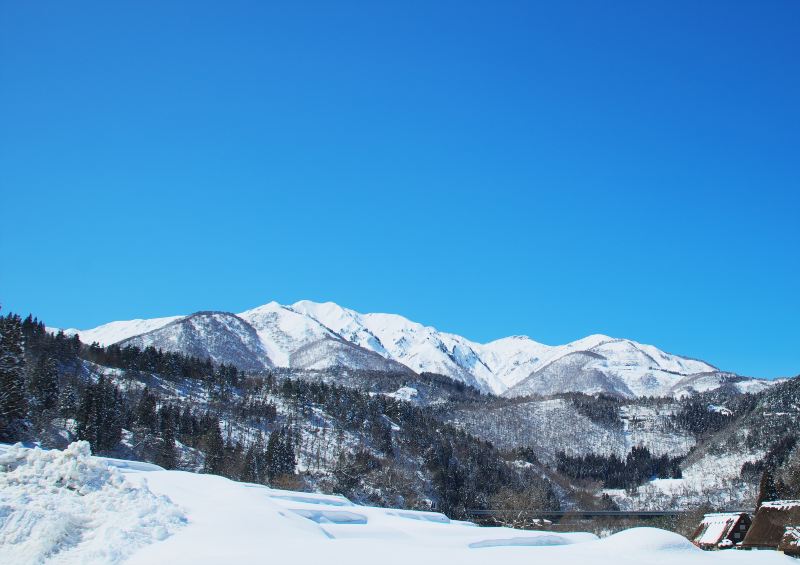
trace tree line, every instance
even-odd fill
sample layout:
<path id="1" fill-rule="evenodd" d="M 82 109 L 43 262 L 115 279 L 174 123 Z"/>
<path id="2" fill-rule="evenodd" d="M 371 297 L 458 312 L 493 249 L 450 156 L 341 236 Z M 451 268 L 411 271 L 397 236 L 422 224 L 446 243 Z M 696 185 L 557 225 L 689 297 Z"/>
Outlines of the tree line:
<path id="1" fill-rule="evenodd" d="M 605 488 L 633 488 L 655 478 L 681 478 L 681 457 L 672 458 L 667 455 L 654 457 L 646 447 L 638 446 L 633 448 L 623 459 L 614 454 L 608 455 L 592 454 L 571 456 L 562 451 L 557 454 L 557 470 L 563 475 L 577 479 L 591 480 L 602 483 Z"/>

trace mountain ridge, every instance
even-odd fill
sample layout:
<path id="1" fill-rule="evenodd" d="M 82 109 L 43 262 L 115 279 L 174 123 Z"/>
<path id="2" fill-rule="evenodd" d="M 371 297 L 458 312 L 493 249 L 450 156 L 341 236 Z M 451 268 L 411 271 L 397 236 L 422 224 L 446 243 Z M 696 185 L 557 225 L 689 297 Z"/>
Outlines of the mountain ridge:
<path id="1" fill-rule="evenodd" d="M 610 393 L 622 396 L 653 396 L 692 393 L 692 382 L 702 383 L 704 391 L 725 379 L 712 376 L 725 374 L 712 364 L 685 356 L 668 353 L 654 346 L 596 333 L 562 345 L 545 345 L 525 336 L 516 335 L 481 343 L 410 320 L 398 314 L 380 313 L 360 313 L 331 302 L 320 303 L 302 300 L 290 305 L 282 305 L 273 301 L 239 313 L 201 311 L 189 315 L 112 322 L 87 330 L 65 330 L 70 334 L 77 334 L 87 343 L 151 346 L 208 357 L 215 361 L 235 364 L 249 370 L 289 367 L 313 369 L 343 368 L 437 373 L 468 384 L 486 393 L 509 396 L 563 392 Z M 747 390 L 767 388 L 770 382 L 742 377 L 748 381 Z M 200 323 L 198 316 L 217 316 L 217 320 L 205 319 Z M 677 392 L 673 391 L 679 383 L 688 383 Z M 587 353 L 576 358 L 572 353 Z"/>

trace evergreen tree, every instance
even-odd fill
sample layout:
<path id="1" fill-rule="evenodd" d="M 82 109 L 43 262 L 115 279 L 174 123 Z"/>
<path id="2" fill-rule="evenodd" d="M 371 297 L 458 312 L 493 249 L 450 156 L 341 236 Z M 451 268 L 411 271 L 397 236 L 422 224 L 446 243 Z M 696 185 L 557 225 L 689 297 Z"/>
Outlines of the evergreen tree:
<path id="1" fill-rule="evenodd" d="M 213 474 L 223 474 L 225 467 L 225 447 L 219 425 L 219 421 L 215 418 L 210 419 L 214 422 L 209 427 L 203 438 L 205 457 L 203 472 Z"/>
<path id="2" fill-rule="evenodd" d="M 256 483 L 265 483 L 268 479 L 267 466 L 267 458 L 262 434 L 258 434 L 255 441 L 250 445 L 245 453 L 242 466 L 242 472 L 240 477 L 240 481 Z"/>
<path id="3" fill-rule="evenodd" d="M 59 416 L 65 420 L 74 417 L 78 407 L 78 396 L 72 383 L 67 383 L 62 389 L 59 394 L 58 405 Z"/>
<path id="4" fill-rule="evenodd" d="M 160 427 L 160 438 L 155 463 L 167 469 L 175 469 L 178 458 L 175 440 L 175 420 L 172 410 L 165 406 L 159 411 Z"/>
<path id="5" fill-rule="evenodd" d="M 32 404 L 38 412 L 55 409 L 58 404 L 59 387 L 58 386 L 58 372 L 56 362 L 52 357 L 43 356 L 38 359 L 30 377 L 28 386 L 31 396 Z"/>
<path id="6" fill-rule="evenodd" d="M 772 465 L 768 464 L 764 470 L 759 485 L 759 490 L 756 503 L 756 510 L 760 507 L 763 502 L 776 500 L 779 498 L 778 493 L 778 488 L 776 482 L 775 471 Z"/>
<path id="7" fill-rule="evenodd" d="M 13 429 L 16 422 L 26 416 L 26 403 L 24 383 L 24 373 L 25 363 L 23 351 L 23 337 L 20 317 L 15 315 L 11 315 L 4 317 L 0 317 L 0 440 L 11 441 L 17 438 Z"/>
<path id="8" fill-rule="evenodd" d="M 95 453 L 107 451 L 116 447 L 121 438 L 122 428 L 120 418 L 122 406 L 118 390 L 112 384 L 108 383 L 104 376 L 100 376 L 97 383 L 87 386 L 81 398 L 77 414 L 77 431 L 79 439 L 89 441 Z"/>
<path id="9" fill-rule="evenodd" d="M 270 434 L 266 450 L 266 456 L 267 474 L 269 479 L 273 480 L 281 476 L 294 473 L 296 465 L 292 435 L 287 426 L 282 426 Z"/>
<path id="10" fill-rule="evenodd" d="M 792 454 L 798 443 L 798 437 L 790 433 L 779 439 L 769 450 L 764 459 L 764 468 L 759 485 L 759 490 L 756 507 L 760 507 L 763 502 L 789 498 L 793 498 L 800 494 L 791 486 L 791 473 L 785 472 L 792 466 Z M 785 481 L 789 478 L 789 484 Z"/>
<path id="11" fill-rule="evenodd" d="M 191 411 L 191 410 L 187 404 L 181 414 L 179 423 L 178 424 L 178 433 L 181 442 L 192 447 L 196 447 L 200 435 L 199 426 L 197 419 Z"/>
<path id="12" fill-rule="evenodd" d="M 156 409 L 156 398 L 146 386 L 143 391 L 135 413 L 135 424 L 141 428 L 143 432 L 152 434 L 156 433 L 158 421 Z"/>

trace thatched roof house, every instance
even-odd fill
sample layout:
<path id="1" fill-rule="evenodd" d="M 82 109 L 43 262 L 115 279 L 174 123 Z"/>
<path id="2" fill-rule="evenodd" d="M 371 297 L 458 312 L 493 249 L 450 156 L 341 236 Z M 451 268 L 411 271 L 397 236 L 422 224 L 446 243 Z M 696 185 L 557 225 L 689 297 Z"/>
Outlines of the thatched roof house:
<path id="1" fill-rule="evenodd" d="M 788 555 L 800 557 L 800 524 L 787 527 L 778 547 L 778 549 Z"/>
<path id="2" fill-rule="evenodd" d="M 746 513 L 713 513 L 705 515 L 702 521 L 692 536 L 692 542 L 697 546 L 703 549 L 717 549 L 731 547 L 742 542 L 751 524 L 750 516 Z"/>
<path id="3" fill-rule="evenodd" d="M 742 544 L 742 548 L 747 549 L 761 548 L 766 549 L 777 549 L 788 527 L 800 524 L 800 500 L 787 500 L 783 501 L 764 502 L 758 510 L 752 524 Z"/>

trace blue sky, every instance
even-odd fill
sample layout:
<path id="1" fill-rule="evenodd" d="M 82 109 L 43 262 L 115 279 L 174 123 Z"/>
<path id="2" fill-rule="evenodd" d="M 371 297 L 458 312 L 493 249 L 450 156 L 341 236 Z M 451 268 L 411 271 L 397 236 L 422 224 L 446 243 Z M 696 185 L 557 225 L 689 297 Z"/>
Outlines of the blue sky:
<path id="1" fill-rule="evenodd" d="M 332 300 L 361 311 L 388 311 L 481 341 L 522 333 L 546 343 L 562 343 L 594 332 L 629 337 L 745 374 L 770 377 L 800 373 L 800 222 L 800 43 L 798 2 L 318 2 L 4 2 L 0 10 L 0 185 L 2 192 L 0 295 L 4 310 L 35 313 L 52 326 L 91 327 L 110 320 L 177 314 L 203 309 L 238 311 L 272 300 Z"/>

